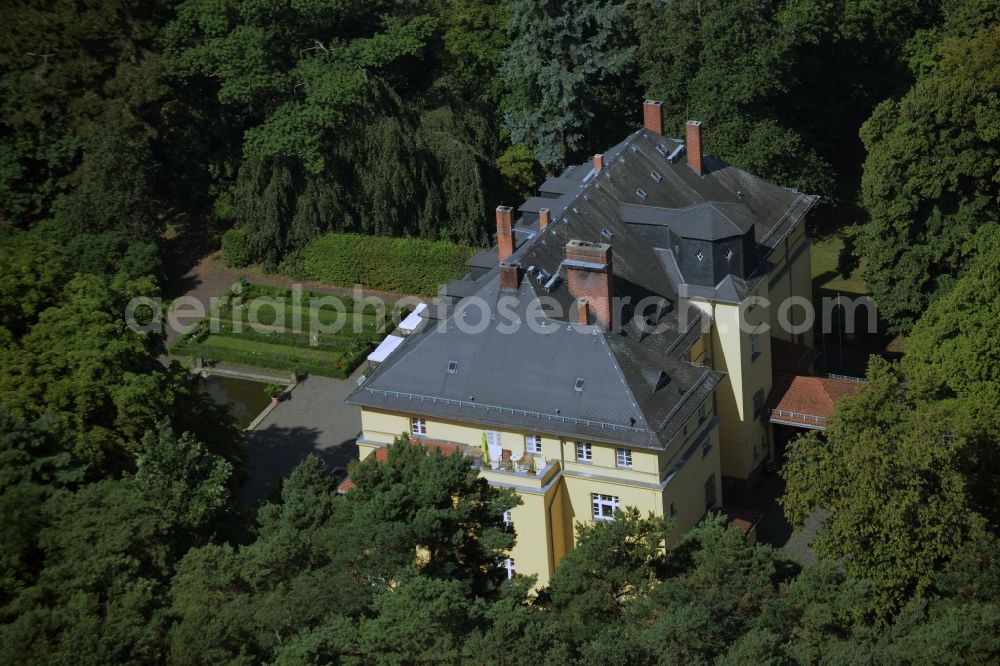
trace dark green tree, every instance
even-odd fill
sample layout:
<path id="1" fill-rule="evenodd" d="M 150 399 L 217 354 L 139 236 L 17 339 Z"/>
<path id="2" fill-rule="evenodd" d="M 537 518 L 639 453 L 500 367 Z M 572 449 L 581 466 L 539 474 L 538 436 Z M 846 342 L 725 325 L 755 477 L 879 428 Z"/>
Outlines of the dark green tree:
<path id="1" fill-rule="evenodd" d="M 537 161 L 549 171 L 560 170 L 569 158 L 593 145 L 601 145 L 594 135 L 600 108 L 600 89 L 605 86 L 615 89 L 631 66 L 634 54 L 631 26 L 631 3 L 600 2 L 568 1 L 513 0 L 509 3 L 511 42 L 505 51 L 502 70 L 507 92 L 505 104 L 505 126 L 514 144 L 523 144 L 532 150 Z M 619 118 L 614 124 L 630 125 L 626 119 Z"/>
<path id="2" fill-rule="evenodd" d="M 818 506 L 831 511 L 814 545 L 822 555 L 841 559 L 849 576 L 871 579 L 878 589 L 876 610 L 883 619 L 891 615 L 913 594 L 924 595 L 932 590 L 934 574 L 968 540 L 988 530 L 987 516 L 996 513 L 990 505 L 996 485 L 996 434 L 982 429 L 975 401 L 934 399 L 921 394 L 898 367 L 873 358 L 868 373 L 868 385 L 860 396 L 840 401 L 833 425 L 823 434 L 805 435 L 792 442 L 783 474 L 788 486 L 782 503 L 792 522 L 799 523 Z"/>
<path id="3" fill-rule="evenodd" d="M 129 143 L 109 136 L 115 132 L 107 122 L 122 122 L 136 133 L 155 133 L 156 109 L 167 94 L 156 41 L 168 15 L 170 2 L 112 0 L 105 2 L 70 3 L 50 1 L 39 3 L 16 2 L 5 5 L 5 23 L 9 28 L 0 48 L 0 164 L 0 214 L 22 226 L 48 217 L 57 198 L 82 184 L 103 206 L 95 214 L 147 205 L 135 198 L 153 199 L 154 193 L 133 189 L 128 178 L 118 182 L 108 176 L 119 156 L 123 167 L 137 156 Z M 149 162 L 137 165 L 145 172 L 152 166 Z M 102 194 L 101 186 L 111 186 Z"/>
<path id="4" fill-rule="evenodd" d="M 81 133 L 80 140 L 83 155 L 80 167 L 67 178 L 74 187 L 58 199 L 55 205 L 55 213 L 80 233 L 116 232 L 129 242 L 139 243 L 153 239 L 159 234 L 156 205 L 153 196 L 155 189 L 155 164 L 149 136 L 153 132 L 142 123 L 113 117 L 100 119 Z"/>
<path id="5" fill-rule="evenodd" d="M 1000 225 L 996 203 L 1000 194 L 997 175 L 1000 158 L 1000 105 L 995 94 L 1000 74 L 1000 33 L 995 26 L 982 28 L 972 36 L 947 38 L 938 46 L 939 61 L 902 99 L 883 102 L 861 132 L 868 152 L 863 182 L 864 201 L 872 221 L 860 230 L 857 248 L 866 261 L 866 280 L 882 314 L 895 331 L 908 331 L 930 302 L 948 291 L 975 251 L 969 240 L 978 229 Z"/>
<path id="6" fill-rule="evenodd" d="M 621 619 L 629 602 L 648 595 L 664 565 L 665 555 L 663 544 L 669 533 L 667 521 L 653 517 L 643 518 L 637 510 L 631 508 L 619 512 L 613 522 L 578 523 L 578 545 L 562 561 L 557 575 L 553 578 L 548 591 L 551 601 L 551 611 L 574 641 L 583 642 L 605 628 L 607 622 Z"/>
<path id="7" fill-rule="evenodd" d="M 666 130 L 673 136 L 683 136 L 684 121 L 695 118 L 705 123 L 705 151 L 778 184 L 831 196 L 833 187 L 830 165 L 784 119 L 784 107 L 794 103 L 796 80 L 795 68 L 797 52 L 821 29 L 814 25 L 804 25 L 802 13 L 787 9 L 781 0 L 724 2 L 687 0 L 675 3 L 643 2 L 639 16 L 640 48 L 638 58 L 641 79 L 649 96 L 664 101 Z"/>
<path id="8" fill-rule="evenodd" d="M 192 386 L 188 372 L 176 364 L 165 369 L 157 358 L 162 350 L 161 337 L 133 332 L 124 319 L 125 306 L 131 296 L 157 293 L 149 279 L 133 282 L 117 281 L 112 285 L 94 274 L 75 277 L 65 286 L 58 303 L 42 312 L 34 325 L 16 342 L 0 350 L 0 403 L 15 414 L 31 420 L 50 411 L 59 418 L 63 428 L 74 434 L 75 454 L 105 472 L 131 468 L 137 455 L 143 451 L 144 434 L 165 419 L 181 432 L 190 431 L 239 470 L 244 456 L 240 435 L 230 417 Z"/>
<path id="9" fill-rule="evenodd" d="M 456 455 L 444 455 L 413 443 L 404 437 L 390 447 L 387 462 L 380 463 L 370 459 L 356 465 L 351 473 L 357 487 L 347 495 L 352 525 L 359 530 L 355 537 L 369 555 L 358 565 L 373 585 L 386 589 L 403 572 L 414 570 L 427 577 L 462 581 L 474 595 L 487 597 L 492 595 L 507 578 L 500 566 L 504 553 L 514 545 L 514 536 L 502 523 L 502 515 L 519 501 L 513 492 L 492 488 L 471 466 L 468 458 Z"/>
<path id="10" fill-rule="evenodd" d="M 52 663 L 78 661 L 80 657 L 104 663 L 162 662 L 167 621 L 165 614 L 167 584 L 179 557 L 191 547 L 205 543 L 212 525 L 224 517 L 232 503 L 227 490 L 231 471 L 227 463 L 208 453 L 204 446 L 187 437 L 177 438 L 166 427 L 146 437 L 144 462 L 138 474 L 120 479 L 107 479 L 82 486 L 77 490 L 55 489 L 45 501 L 32 532 L 20 536 L 32 539 L 37 565 L 30 580 L 5 592 L 0 614 L 0 658 L 6 663 Z M 9 499 L 25 501 L 29 496 L 4 489 L 1 502 L 10 509 Z"/>
<path id="11" fill-rule="evenodd" d="M 216 88 L 218 102 L 243 130 L 242 161 L 229 199 L 233 223 L 246 230 L 250 259 L 275 267 L 285 255 L 326 231 L 359 231 L 365 233 L 453 238 L 470 244 L 485 240 L 481 222 L 484 211 L 482 164 L 489 164 L 490 133 L 477 125 L 477 114 L 451 112 L 448 100 L 425 103 L 421 96 L 441 66 L 427 51 L 440 23 L 421 3 L 371 3 L 347 6 L 330 3 L 300 5 L 283 12 L 260 11 L 241 3 L 209 3 L 191 0 L 180 4 L 177 18 L 167 29 L 167 59 L 171 72 L 187 82 L 203 81 Z"/>
<path id="12" fill-rule="evenodd" d="M 499 565 L 502 553 L 513 545 L 513 534 L 502 523 L 502 513 L 513 505 L 513 494 L 492 488 L 478 477 L 464 456 L 445 456 L 404 440 L 392 446 L 386 462 L 364 461 L 351 468 L 355 487 L 344 497 L 337 494 L 333 479 L 319 458 L 308 458 L 283 484 L 280 501 L 267 504 L 260 511 L 257 538 L 243 548 L 212 544 L 191 552 L 181 563 L 172 587 L 172 612 L 179 619 L 170 632 L 173 660 L 186 663 L 238 661 L 244 655 L 259 661 L 333 660 L 355 658 L 405 663 L 417 652 L 432 660 L 454 660 L 467 636 L 483 626 L 486 608 L 511 590 Z"/>

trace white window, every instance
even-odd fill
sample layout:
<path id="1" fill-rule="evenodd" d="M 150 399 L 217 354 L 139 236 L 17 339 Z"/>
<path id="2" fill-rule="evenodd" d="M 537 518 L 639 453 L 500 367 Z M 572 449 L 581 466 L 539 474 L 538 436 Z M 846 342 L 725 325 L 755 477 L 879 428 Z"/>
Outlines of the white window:
<path id="1" fill-rule="evenodd" d="M 616 463 L 618 467 L 627 468 L 632 468 L 632 453 L 630 449 L 624 448 L 618 448 L 616 451 Z"/>
<path id="2" fill-rule="evenodd" d="M 696 259 L 697 257 L 698 261 L 703 261 L 704 257 L 704 256 L 703 252 L 699 250 L 696 254 Z"/>
<path id="3" fill-rule="evenodd" d="M 508 580 L 512 580 L 516 574 L 515 567 L 515 563 L 514 559 L 510 558 L 505 558 L 501 566 L 506 571 Z"/>
<path id="4" fill-rule="evenodd" d="M 731 261 L 734 255 L 733 251 L 731 249 L 727 249 L 724 253 L 724 257 L 726 261 Z"/>
<path id="5" fill-rule="evenodd" d="M 614 512 L 618 509 L 619 505 L 618 497 L 600 494 L 592 494 L 593 520 L 613 520 L 614 516 Z"/>
<path id="6" fill-rule="evenodd" d="M 541 437 L 536 435 L 525 435 L 525 450 L 529 453 L 539 454 L 542 452 L 541 447 Z"/>
<path id="7" fill-rule="evenodd" d="M 505 526 L 512 526 L 512 515 L 511 510 L 508 510 L 503 513 L 502 517 L 502 521 Z"/>
<path id="8" fill-rule="evenodd" d="M 590 444 L 579 442 L 576 445 L 576 458 L 578 462 L 592 462 L 592 448 Z"/>
<path id="9" fill-rule="evenodd" d="M 410 419 L 411 423 L 411 434 L 416 435 L 426 435 L 426 420 L 423 418 L 417 417 L 413 417 Z"/>

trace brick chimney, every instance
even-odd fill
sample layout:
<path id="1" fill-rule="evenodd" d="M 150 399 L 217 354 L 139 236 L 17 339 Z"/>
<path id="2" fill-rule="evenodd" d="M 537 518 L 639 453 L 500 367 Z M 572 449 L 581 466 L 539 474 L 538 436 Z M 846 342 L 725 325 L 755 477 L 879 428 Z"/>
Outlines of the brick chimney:
<path id="1" fill-rule="evenodd" d="M 645 100 L 643 104 L 643 117 L 644 127 L 655 134 L 663 135 L 663 113 L 662 102 L 651 100 Z"/>
<path id="2" fill-rule="evenodd" d="M 515 242 L 513 232 L 513 209 L 508 206 L 498 206 L 496 210 L 497 235 L 499 260 L 503 261 L 513 253 L 515 249 Z"/>
<path id="3" fill-rule="evenodd" d="M 510 264 L 505 261 L 501 261 L 499 265 L 499 283 L 501 290 L 506 290 L 515 291 L 519 288 L 521 277 L 520 267 L 515 264 Z"/>
<path id="4" fill-rule="evenodd" d="M 544 229 L 549 223 L 551 221 L 550 216 L 550 209 L 546 208 L 541 208 L 539 211 L 539 230 Z"/>
<path id="5" fill-rule="evenodd" d="M 694 171 L 700 175 L 704 175 L 703 160 L 702 133 L 701 122 L 697 120 L 689 120 L 686 124 L 686 152 L 688 164 Z"/>
<path id="6" fill-rule="evenodd" d="M 595 154 L 593 161 L 593 167 L 595 171 L 600 171 L 603 166 L 603 154 Z"/>
<path id="7" fill-rule="evenodd" d="M 613 275 L 611 246 L 603 243 L 594 243 L 578 240 L 570 240 L 565 247 L 565 264 L 568 288 L 574 297 L 586 301 L 588 320 L 591 315 L 609 329 L 613 327 Z"/>
<path id="8" fill-rule="evenodd" d="M 577 300 L 577 316 L 578 322 L 585 325 L 590 323 L 589 306 L 589 301 L 585 298 L 581 298 Z"/>

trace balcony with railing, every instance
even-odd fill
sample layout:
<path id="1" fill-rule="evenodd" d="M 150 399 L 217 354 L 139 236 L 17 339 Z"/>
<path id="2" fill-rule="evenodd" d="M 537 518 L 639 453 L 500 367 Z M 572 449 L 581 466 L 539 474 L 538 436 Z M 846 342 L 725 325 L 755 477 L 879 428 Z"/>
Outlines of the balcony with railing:
<path id="1" fill-rule="evenodd" d="M 474 456 L 474 466 L 478 466 L 481 476 L 491 483 L 502 485 L 514 485 L 540 489 L 547 485 L 558 472 L 560 467 L 558 460 L 549 460 L 543 456 L 536 454 L 524 453 L 516 460 L 512 459 L 483 463 L 481 458 L 477 464 Z M 512 454 L 512 458 L 517 458 L 517 454 Z"/>
<path id="2" fill-rule="evenodd" d="M 438 451 L 445 455 L 461 455 L 471 458 L 472 467 L 478 470 L 481 476 L 489 482 L 507 486 L 517 486 L 540 489 L 546 486 L 560 470 L 559 460 L 550 459 L 538 454 L 501 449 L 497 454 L 495 460 L 491 460 L 486 447 L 459 442 L 431 439 L 417 435 L 410 435 L 411 444 L 424 446 L 431 451 Z M 381 445 L 373 451 L 375 461 L 383 461 L 387 459 L 388 449 L 385 445 Z M 354 487 L 349 476 L 343 480 L 338 488 L 342 493 Z M 377 442 L 367 442 L 369 446 Z"/>

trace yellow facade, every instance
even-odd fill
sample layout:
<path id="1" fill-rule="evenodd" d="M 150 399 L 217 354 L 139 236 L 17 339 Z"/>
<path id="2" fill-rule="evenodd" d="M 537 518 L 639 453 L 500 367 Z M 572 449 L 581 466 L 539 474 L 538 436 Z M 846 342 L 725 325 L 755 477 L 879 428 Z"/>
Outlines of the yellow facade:
<path id="1" fill-rule="evenodd" d="M 807 323 L 804 309 L 798 305 L 791 307 L 782 305 L 792 297 L 811 304 L 811 271 L 809 247 L 804 227 L 800 226 L 779 244 L 767 260 L 773 265 L 770 274 L 758 282 L 750 295 L 740 304 L 721 303 L 702 299 L 690 300 L 711 321 L 711 329 L 691 349 L 690 360 L 703 363 L 727 375 L 716 389 L 716 403 L 720 419 L 721 465 L 723 476 L 744 481 L 752 478 L 768 457 L 770 444 L 766 419 L 766 401 L 772 387 L 771 337 L 810 346 L 813 340 L 812 328 L 799 332 L 789 330 L 789 324 L 796 327 Z"/>
<path id="2" fill-rule="evenodd" d="M 596 520 L 593 514 L 594 494 L 616 499 L 620 507 L 632 506 L 657 516 L 672 516 L 676 525 L 670 541 L 675 541 L 706 514 L 706 496 L 714 500 L 713 507 L 721 506 L 720 448 L 712 400 L 707 400 L 701 413 L 694 415 L 664 452 L 630 448 L 632 464 L 628 469 L 617 465 L 616 450 L 629 447 L 614 442 L 589 440 L 591 461 L 577 460 L 577 440 L 544 433 L 526 432 L 424 417 L 425 439 L 461 444 L 470 447 L 480 447 L 485 431 L 499 431 L 501 446 L 515 453 L 525 452 L 525 435 L 539 436 L 546 467 L 534 475 L 484 467 L 479 473 L 493 486 L 515 489 L 523 502 L 510 512 L 518 543 L 510 554 L 518 574 L 535 575 L 539 586 L 547 584 L 560 559 L 574 546 L 578 523 Z M 362 436 L 358 441 L 361 459 L 367 458 L 375 448 L 387 446 L 399 435 L 411 432 L 411 418 L 422 416 L 363 408 L 362 413 Z M 706 483 L 712 485 L 712 494 L 706 494 Z"/>

